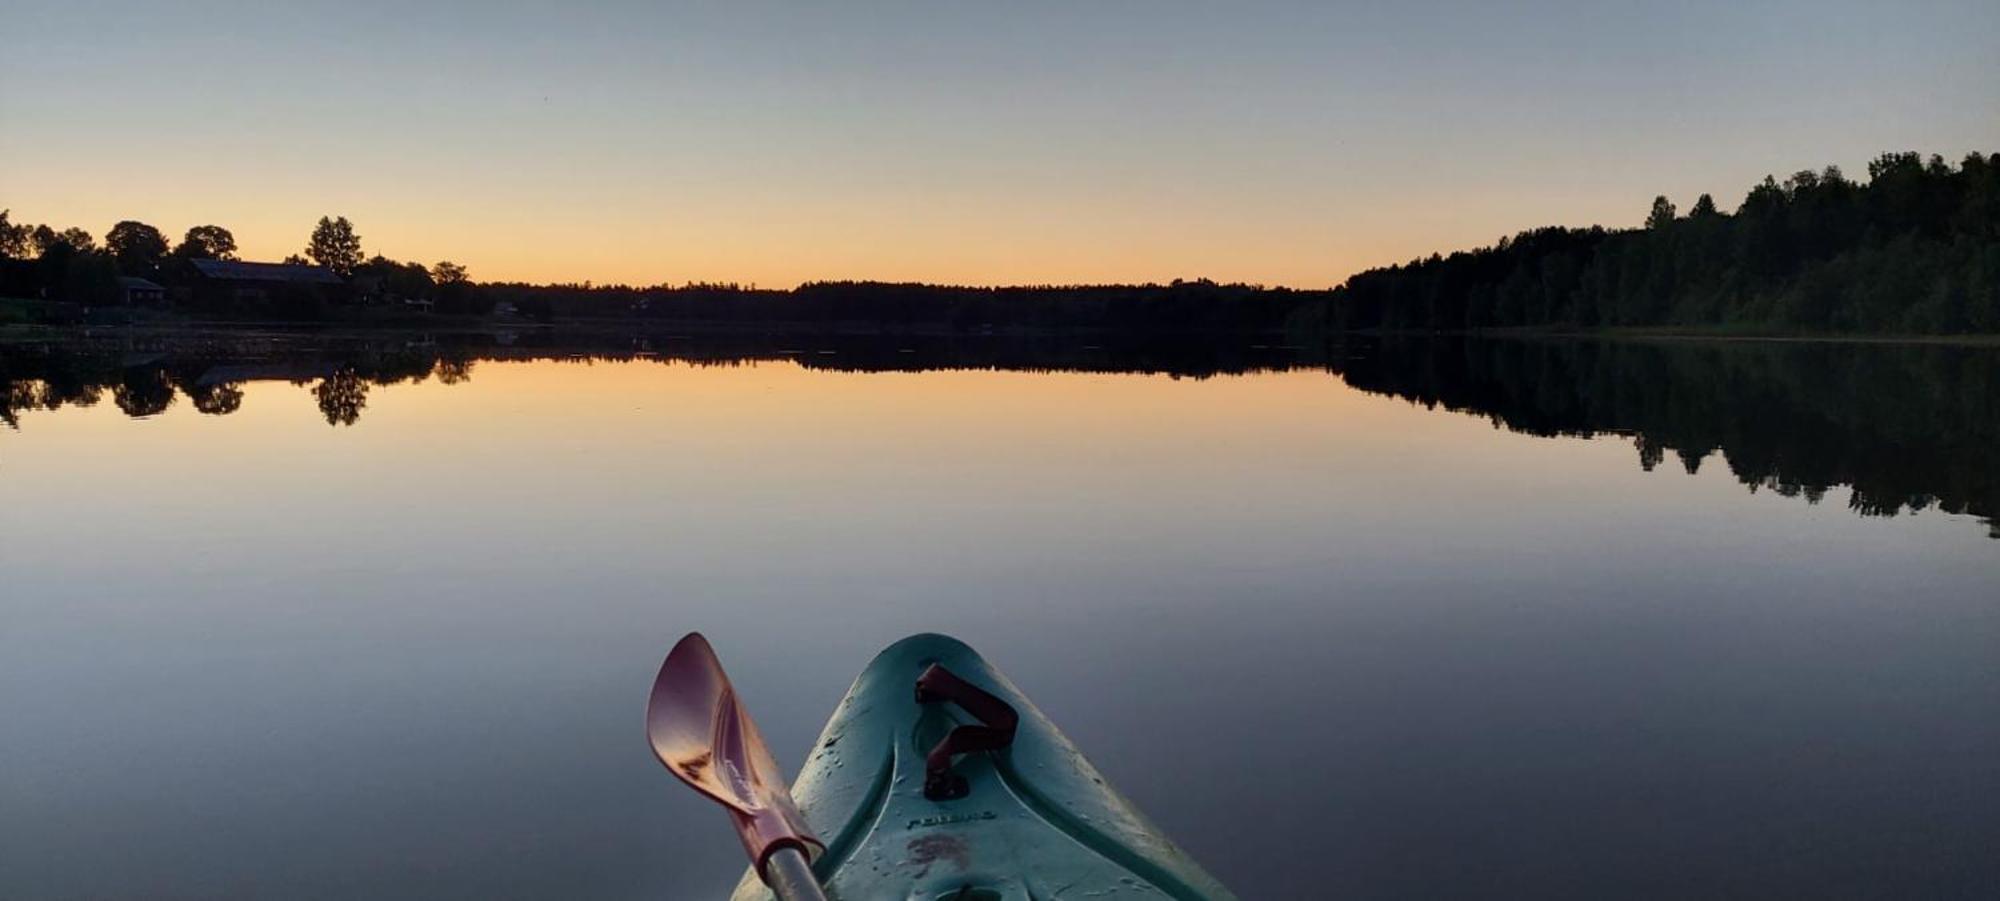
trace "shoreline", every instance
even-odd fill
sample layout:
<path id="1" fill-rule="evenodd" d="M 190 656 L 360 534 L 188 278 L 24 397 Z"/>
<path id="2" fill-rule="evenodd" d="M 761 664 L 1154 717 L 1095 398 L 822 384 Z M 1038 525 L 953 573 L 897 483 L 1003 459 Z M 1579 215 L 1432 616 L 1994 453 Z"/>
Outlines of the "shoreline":
<path id="1" fill-rule="evenodd" d="M 1485 338 L 1556 338 L 1582 340 L 1680 341 L 1705 342 L 1860 344 L 2000 347 L 2000 334 L 1986 333 L 1962 334 L 1880 334 L 1770 330 L 1747 330 L 1736 327 L 1712 326 L 1680 326 L 1676 327 L 1609 327 L 1590 329 L 1544 327 L 1474 330 L 1424 334 L 1452 334 Z"/>
<path id="2" fill-rule="evenodd" d="M 0 323 L 0 344 L 47 340 L 164 337 L 193 335 L 367 337 L 398 335 L 569 335 L 601 337 L 622 335 L 694 339 L 752 336 L 943 339 L 1037 339 L 1077 337 L 1180 341 L 1282 339 L 1285 346 L 1329 342 L 1345 337 L 1456 338 L 1499 340 L 1631 341 L 1713 343 L 1772 343 L 2000 347 L 2000 334 L 1878 334 L 1801 332 L 1701 326 L 1580 328 L 1549 326 L 1448 330 L 1394 330 L 1370 329 L 1299 334 L 1202 330 L 1163 330 L 1002 326 L 978 329 L 941 329 L 925 324 L 775 322 L 743 324 L 705 320 L 568 319 L 549 322 L 467 319 L 421 322 L 374 323 L 201 320 L 59 325 L 19 323 Z"/>

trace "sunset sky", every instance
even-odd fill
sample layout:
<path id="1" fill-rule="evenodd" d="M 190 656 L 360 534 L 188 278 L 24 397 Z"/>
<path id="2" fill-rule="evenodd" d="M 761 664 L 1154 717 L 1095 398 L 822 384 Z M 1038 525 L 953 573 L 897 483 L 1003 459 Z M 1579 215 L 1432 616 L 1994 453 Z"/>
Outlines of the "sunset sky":
<path id="1" fill-rule="evenodd" d="M 1686 205 L 1708 190 L 1728 209 L 1762 175 L 1837 163 L 1856 173 L 1880 150 L 2000 151 L 2000 2 L 1411 3 L 705 3 L 124 3 L 0 1 L 0 203 L 19 221 L 82 226 L 99 237 L 118 219 L 145 220 L 175 237 L 195 223 L 230 227 L 249 260 L 296 253 L 319 215 L 348 215 L 371 254 L 466 263 L 479 280 L 740 281 L 780 287 L 823 277 L 987 283 L 1138 281 L 1199 277 L 1312 287 L 1335 284 L 1357 269 L 1477 244 L 1538 224 L 1636 225 L 1656 192 Z"/>

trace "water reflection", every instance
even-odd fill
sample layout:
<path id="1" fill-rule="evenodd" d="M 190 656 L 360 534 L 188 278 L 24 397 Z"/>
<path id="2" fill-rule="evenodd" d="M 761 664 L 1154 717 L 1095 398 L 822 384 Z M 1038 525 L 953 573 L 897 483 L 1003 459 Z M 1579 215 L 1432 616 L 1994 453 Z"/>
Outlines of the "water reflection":
<path id="1" fill-rule="evenodd" d="M 1631 436 L 1640 466 L 1650 471 L 1671 457 L 1691 474 L 1717 456 L 1743 485 L 1817 503 L 1830 488 L 1851 487 L 1849 506 L 1860 515 L 1887 516 L 1931 508 L 1978 516 L 2000 538 L 2000 476 L 1995 475 L 1993 448 L 2000 447 L 2000 350 L 1962 346 L 1686 341 L 1479 340 L 1458 338 L 1349 338 L 1328 346 L 1178 343 L 1090 344 L 1077 339 L 727 336 L 531 336 L 459 335 L 440 338 L 184 335 L 0 344 L 0 421 L 17 428 L 24 412 L 94 405 L 108 392 L 127 416 L 148 417 L 171 409 L 182 395 L 202 414 L 227 415 L 242 409 L 244 383 L 276 380 L 304 386 L 330 427 L 354 426 L 363 418 L 373 387 L 435 379 L 446 386 L 465 383 L 482 360 L 650 360 L 719 367 L 785 360 L 808 369 L 872 372 L 972 369 L 1163 374 L 1191 378 L 1292 369 L 1323 369 L 1359 389 L 1487 418 L 1510 431 L 1543 436 Z"/>
<path id="2" fill-rule="evenodd" d="M 1878 501 L 1895 484 L 1981 510 L 1989 355 L 1918 349 L 1366 341 L 1328 347 L 1088 346 L 1089 339 L 900 344 L 860 338 L 436 340 L 238 334 L 0 346 L 13 430 L 0 435 L 0 897 L 719 897 L 741 872 L 734 839 L 714 809 L 664 777 L 639 736 L 645 690 L 671 641 L 692 628 L 714 635 L 784 765 L 795 766 L 867 656 L 900 636 L 929 629 L 964 636 L 1008 671 L 1136 804 L 1245 898 L 1504 896 L 1967 896 L 2000 881 L 1991 850 L 2000 836 L 2000 577 L 1985 529 L 1958 517 L 1864 520 L 1846 510 L 1746 494 L 1741 478 L 1864 483 Z M 970 367 L 1074 372 L 885 372 Z"/>
<path id="3" fill-rule="evenodd" d="M 1512 431 L 1545 436 L 1632 435 L 1643 467 L 1649 471 L 1672 455 L 1690 474 L 1718 455 L 1742 484 L 1817 503 L 1828 488 L 1850 486 L 1850 508 L 1863 515 L 1886 516 L 1932 508 L 1980 516 L 2000 539 L 2000 474 L 1996 474 L 1994 450 L 2000 447 L 2000 354 L 1990 349 L 1931 345 L 1868 345 L 1795 342 L 1593 342 L 1444 340 L 1386 342 L 1367 355 L 1337 367 L 1349 385 L 1426 404 L 1481 415 Z"/>

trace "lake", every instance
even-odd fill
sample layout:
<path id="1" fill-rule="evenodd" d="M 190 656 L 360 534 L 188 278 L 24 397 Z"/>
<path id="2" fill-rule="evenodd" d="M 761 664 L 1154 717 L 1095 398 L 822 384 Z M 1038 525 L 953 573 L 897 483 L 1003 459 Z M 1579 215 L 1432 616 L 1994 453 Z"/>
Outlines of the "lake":
<path id="1" fill-rule="evenodd" d="M 1088 338 L 351 336 L 242 333 L 121 335 L 0 344 L 0 897 L 13 898 L 720 897 L 743 869 L 724 817 L 661 770 L 642 739 L 642 707 L 661 657 L 686 630 L 709 635 L 786 768 L 793 771 L 853 677 L 883 645 L 920 630 L 955 634 L 1007 671 L 1126 794 L 1243 898 L 1991 896 L 2000 872 L 2000 350 L 1956 347 L 1763 342 L 1357 339 L 1316 346 L 1093 345 Z"/>

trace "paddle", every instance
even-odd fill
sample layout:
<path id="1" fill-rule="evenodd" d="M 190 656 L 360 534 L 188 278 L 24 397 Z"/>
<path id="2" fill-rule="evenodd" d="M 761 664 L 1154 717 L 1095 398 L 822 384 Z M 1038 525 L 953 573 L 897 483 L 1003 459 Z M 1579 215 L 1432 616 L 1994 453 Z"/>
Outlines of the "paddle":
<path id="1" fill-rule="evenodd" d="M 700 633 L 689 633 L 672 649 L 658 674 L 648 704 L 646 731 L 657 758 L 684 783 L 726 807 L 759 877 L 784 901 L 826 901 L 809 867 L 810 858 L 825 849 L 803 820 L 790 796 L 784 778 L 747 711 L 743 707 L 712 648 Z"/>

